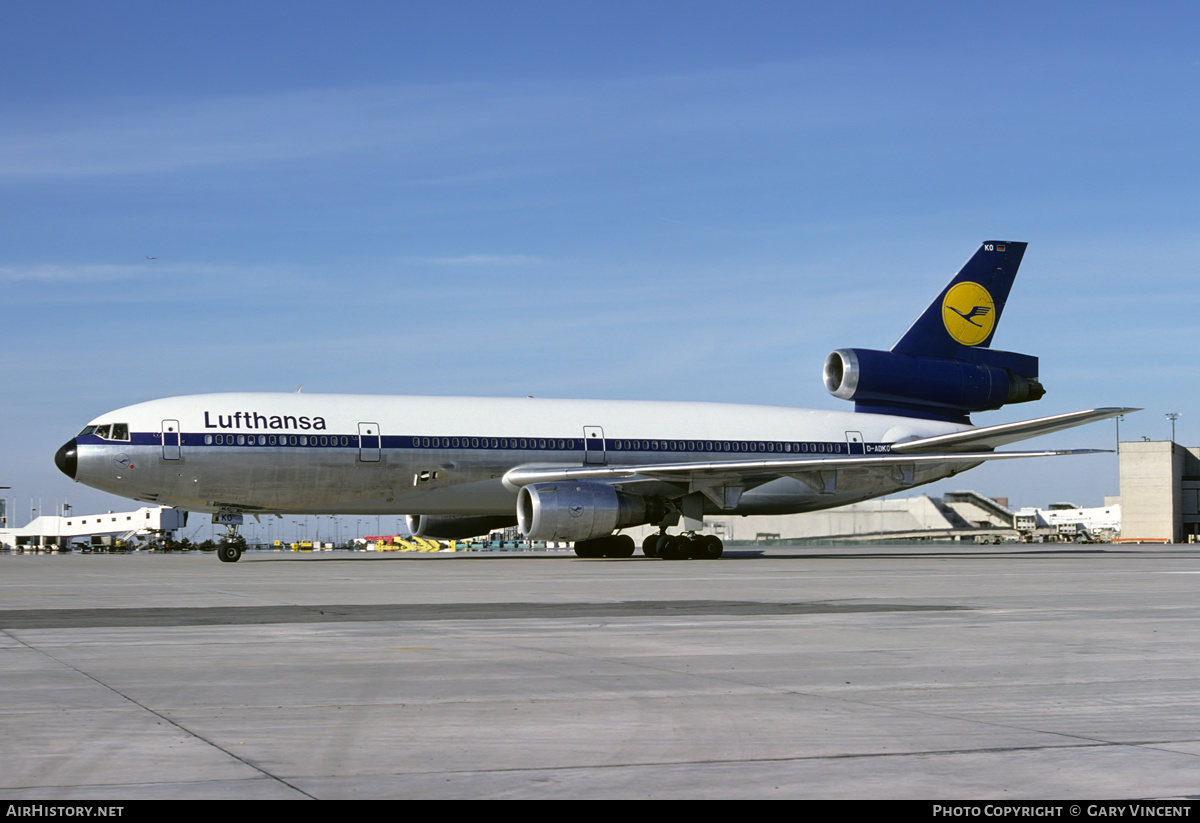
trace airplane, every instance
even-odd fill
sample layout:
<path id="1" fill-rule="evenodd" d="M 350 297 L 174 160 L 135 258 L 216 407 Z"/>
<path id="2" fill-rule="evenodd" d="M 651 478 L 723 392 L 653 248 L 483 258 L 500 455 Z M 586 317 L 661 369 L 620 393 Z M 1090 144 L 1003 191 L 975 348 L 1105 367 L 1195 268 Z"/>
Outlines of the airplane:
<path id="1" fill-rule="evenodd" d="M 973 427 L 969 414 L 1042 398 L 1037 357 L 989 348 L 1027 243 L 994 241 L 982 245 L 890 350 L 836 349 L 824 360 L 823 381 L 831 395 L 856 403 L 852 412 L 709 403 L 506 398 L 240 393 L 183 396 L 140 403 L 97 416 L 54 455 L 57 467 L 79 483 L 142 502 L 210 513 L 228 529 L 217 555 L 225 563 L 240 559 L 240 543 L 232 539 L 245 515 L 405 515 L 413 535 L 446 539 L 467 538 L 516 524 L 526 539 L 571 542 L 578 557 L 631 558 L 637 547 L 623 529 L 649 524 L 659 528 L 642 542 L 643 555 L 663 559 L 718 559 L 725 548 L 718 536 L 702 534 L 704 515 L 792 514 L 836 507 L 928 484 L 992 460 L 1093 453 L 1097 450 L 995 451 L 1000 446 L 1116 416 L 1136 409 L 1101 408 L 985 427 Z"/>

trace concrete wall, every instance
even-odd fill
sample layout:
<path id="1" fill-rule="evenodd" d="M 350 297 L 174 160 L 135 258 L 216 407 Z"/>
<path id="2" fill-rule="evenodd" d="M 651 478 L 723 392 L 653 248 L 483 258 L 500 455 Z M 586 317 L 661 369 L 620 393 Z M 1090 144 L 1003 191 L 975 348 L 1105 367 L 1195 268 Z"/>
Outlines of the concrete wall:
<path id="1" fill-rule="evenodd" d="M 1200 449 L 1183 447 L 1168 441 L 1132 441 L 1119 443 L 1122 514 L 1122 540 L 1166 540 L 1170 542 L 1183 542 L 1200 534 Z"/>

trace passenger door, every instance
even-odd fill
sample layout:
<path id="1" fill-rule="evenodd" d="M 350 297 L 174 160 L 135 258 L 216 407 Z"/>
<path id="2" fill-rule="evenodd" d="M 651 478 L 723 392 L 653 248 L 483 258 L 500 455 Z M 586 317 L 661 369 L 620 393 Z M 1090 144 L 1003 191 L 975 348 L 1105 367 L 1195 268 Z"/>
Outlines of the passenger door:
<path id="1" fill-rule="evenodd" d="M 606 463 L 604 434 L 601 426 L 584 426 L 585 464 L 601 464 Z"/>
<path id="2" fill-rule="evenodd" d="M 378 424 L 370 422 L 359 422 L 358 427 L 360 452 L 359 456 L 360 462 L 381 462 L 381 438 Z"/>
<path id="3" fill-rule="evenodd" d="M 163 460 L 179 460 L 181 456 L 180 426 L 178 420 L 163 420 L 161 434 Z"/>

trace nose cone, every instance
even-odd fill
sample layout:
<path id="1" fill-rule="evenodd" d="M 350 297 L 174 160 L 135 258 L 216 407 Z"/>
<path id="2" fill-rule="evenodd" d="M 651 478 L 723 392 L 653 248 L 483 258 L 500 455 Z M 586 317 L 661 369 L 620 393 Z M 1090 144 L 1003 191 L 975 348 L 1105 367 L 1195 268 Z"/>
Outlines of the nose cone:
<path id="1" fill-rule="evenodd" d="M 74 480 L 76 476 L 77 468 L 77 455 L 76 442 L 74 439 L 62 445 L 55 455 L 55 463 L 59 470 Z"/>

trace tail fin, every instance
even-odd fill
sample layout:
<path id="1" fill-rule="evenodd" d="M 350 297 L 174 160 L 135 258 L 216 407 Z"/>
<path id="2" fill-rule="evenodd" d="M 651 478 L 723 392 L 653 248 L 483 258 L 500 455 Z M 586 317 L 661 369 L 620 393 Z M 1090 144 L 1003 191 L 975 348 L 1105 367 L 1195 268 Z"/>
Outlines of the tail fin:
<path id="1" fill-rule="evenodd" d="M 856 402 L 856 411 L 967 422 L 972 412 L 996 409 L 1006 404 L 1039 400 L 1046 391 L 1038 380 L 1038 359 L 1033 356 L 989 349 L 1027 243 L 986 241 L 889 352 L 861 349 L 839 349 L 827 356 L 823 376 L 826 387 L 834 396 Z"/>
<path id="2" fill-rule="evenodd" d="M 1011 287 L 1027 246 L 1025 242 L 988 241 L 983 244 L 917 320 L 891 349 L 894 353 L 950 358 L 963 357 L 963 347 L 989 348 L 1005 306 Z"/>

